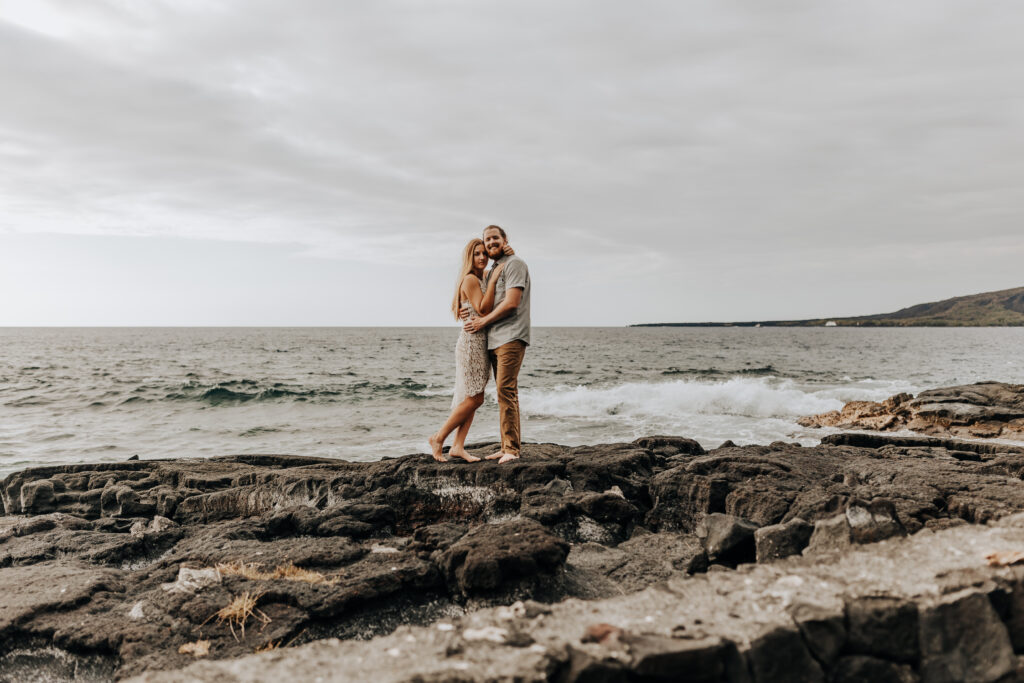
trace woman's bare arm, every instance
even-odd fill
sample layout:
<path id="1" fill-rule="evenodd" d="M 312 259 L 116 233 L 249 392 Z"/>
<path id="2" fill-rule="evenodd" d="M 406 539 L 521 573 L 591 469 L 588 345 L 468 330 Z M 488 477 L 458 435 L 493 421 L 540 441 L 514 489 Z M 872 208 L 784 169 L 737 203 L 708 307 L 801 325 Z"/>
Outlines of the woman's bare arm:
<path id="1" fill-rule="evenodd" d="M 493 310 L 496 291 L 496 285 L 498 278 L 505 264 L 501 264 L 494 269 L 489 277 L 486 292 L 482 295 L 480 305 L 477 309 L 481 315 L 486 315 Z"/>
<path id="2" fill-rule="evenodd" d="M 461 301 L 470 301 L 477 312 L 482 316 L 490 312 L 493 308 L 498 276 L 504 267 L 503 263 L 496 268 L 489 278 L 486 292 L 481 292 L 480 281 L 474 274 L 467 274 L 464 278 L 460 290 Z M 462 316 L 464 321 L 467 316 Z"/>

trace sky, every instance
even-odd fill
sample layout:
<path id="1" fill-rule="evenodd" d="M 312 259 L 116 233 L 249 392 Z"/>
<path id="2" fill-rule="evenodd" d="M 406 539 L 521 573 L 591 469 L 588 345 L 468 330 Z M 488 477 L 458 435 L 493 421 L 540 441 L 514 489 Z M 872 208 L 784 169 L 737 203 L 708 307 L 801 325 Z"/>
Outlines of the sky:
<path id="1" fill-rule="evenodd" d="M 446 325 L 462 246 L 490 223 L 501 225 L 530 269 L 534 325 L 620 325 L 644 322 L 794 319 L 869 314 L 949 297 L 1024 285 L 1024 2 L 963 0 L 595 1 L 474 0 L 1 0 L 0 16 L 0 325 Z"/>

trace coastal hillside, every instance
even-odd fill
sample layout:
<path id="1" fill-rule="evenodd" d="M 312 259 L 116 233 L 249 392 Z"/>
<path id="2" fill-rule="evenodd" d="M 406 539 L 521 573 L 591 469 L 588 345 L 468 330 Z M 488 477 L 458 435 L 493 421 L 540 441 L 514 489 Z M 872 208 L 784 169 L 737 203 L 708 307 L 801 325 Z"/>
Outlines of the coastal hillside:
<path id="1" fill-rule="evenodd" d="M 723 323 L 659 323 L 632 325 L 636 327 L 679 326 L 824 326 L 833 323 L 837 326 L 912 326 L 937 327 L 960 326 L 1024 326 L 1024 287 L 957 297 L 935 302 L 918 304 L 894 312 L 864 316 L 782 321 L 758 321 Z"/>

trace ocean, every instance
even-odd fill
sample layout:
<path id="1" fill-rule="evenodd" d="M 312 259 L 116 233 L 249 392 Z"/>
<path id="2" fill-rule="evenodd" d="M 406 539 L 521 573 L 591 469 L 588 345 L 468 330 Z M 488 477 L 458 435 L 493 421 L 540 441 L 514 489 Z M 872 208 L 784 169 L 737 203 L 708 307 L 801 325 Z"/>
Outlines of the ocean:
<path id="1" fill-rule="evenodd" d="M 363 461 L 427 451 L 426 439 L 446 418 L 451 402 L 457 327 L 445 328 L 0 328 L 0 476 L 29 466 L 68 463 L 249 453 L 285 453 Z M 710 449 L 729 439 L 740 445 L 785 440 L 814 446 L 829 430 L 802 428 L 795 421 L 800 416 L 836 409 L 851 400 L 880 400 L 896 393 L 988 380 L 1024 383 L 1024 328 L 538 328 L 519 377 L 524 441 L 577 445 L 631 440 L 644 435 L 667 434 L 691 437 Z M 469 442 L 497 441 L 497 411 L 492 384 L 472 428 Z"/>

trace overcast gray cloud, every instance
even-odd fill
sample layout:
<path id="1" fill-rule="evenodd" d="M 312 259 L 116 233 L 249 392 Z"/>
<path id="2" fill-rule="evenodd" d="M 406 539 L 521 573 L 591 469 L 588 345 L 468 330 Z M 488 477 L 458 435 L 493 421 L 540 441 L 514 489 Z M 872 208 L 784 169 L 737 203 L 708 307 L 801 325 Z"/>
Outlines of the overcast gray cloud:
<path id="1" fill-rule="evenodd" d="M 651 320 L 742 319 L 871 313 L 936 298 L 1021 284 L 1024 159 L 1024 5 L 914 0 L 899 2 L 356 2 L 243 0 L 183 2 L 5 0 L 0 13 L 0 268 L 0 285 L 20 290 L 0 303 L 0 324 L 442 324 L 457 250 L 487 222 L 506 225 L 537 280 L 536 324 L 611 324 Z M 211 253 L 249 261 L 204 271 L 205 287 L 176 285 L 173 273 Z M 138 267 L 148 259 L 165 260 L 167 277 Z M 41 274 L 26 287 L 25 273 Z M 117 294 L 129 282 L 132 297 Z"/>

